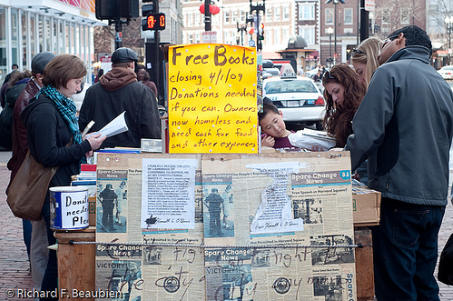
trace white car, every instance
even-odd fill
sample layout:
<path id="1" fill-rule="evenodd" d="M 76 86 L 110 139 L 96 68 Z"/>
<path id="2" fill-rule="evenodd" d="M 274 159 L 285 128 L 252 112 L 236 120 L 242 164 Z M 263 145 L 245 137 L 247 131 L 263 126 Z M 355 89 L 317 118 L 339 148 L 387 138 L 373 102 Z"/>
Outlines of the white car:
<path id="1" fill-rule="evenodd" d="M 445 79 L 453 79 L 453 65 L 448 65 L 450 66 L 445 66 L 438 70 L 439 74 Z"/>
<path id="2" fill-rule="evenodd" d="M 318 88 L 312 80 L 306 77 L 291 77 L 289 78 L 270 78 L 263 81 L 263 96 L 269 98 L 283 114 L 283 119 L 286 123 L 312 125 L 310 124 L 315 124 L 317 129 L 322 129 L 322 120 L 324 119 L 325 111 L 325 102 L 323 97 Z"/>

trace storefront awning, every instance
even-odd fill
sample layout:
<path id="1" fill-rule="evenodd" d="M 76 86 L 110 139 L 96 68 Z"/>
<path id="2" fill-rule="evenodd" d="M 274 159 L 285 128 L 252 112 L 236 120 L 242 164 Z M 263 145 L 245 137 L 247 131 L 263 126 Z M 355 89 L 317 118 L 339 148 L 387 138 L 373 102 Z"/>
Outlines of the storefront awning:
<path id="1" fill-rule="evenodd" d="M 95 18 L 95 0 L 14 0 L 12 4 L 15 7 L 34 12 L 74 22 L 87 24 L 92 26 L 101 25 L 107 25 L 107 23 Z"/>

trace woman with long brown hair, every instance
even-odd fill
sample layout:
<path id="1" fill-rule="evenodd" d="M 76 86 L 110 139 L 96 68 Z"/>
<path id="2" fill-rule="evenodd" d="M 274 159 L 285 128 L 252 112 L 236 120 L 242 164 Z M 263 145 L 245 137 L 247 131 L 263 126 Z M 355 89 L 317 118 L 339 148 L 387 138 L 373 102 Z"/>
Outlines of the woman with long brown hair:
<path id="1" fill-rule="evenodd" d="M 344 147 L 348 137 L 352 132 L 352 126 L 351 122 L 366 92 L 366 88 L 364 82 L 360 80 L 356 72 L 346 64 L 337 64 L 330 71 L 326 71 L 323 76 L 322 83 L 325 88 L 324 93 L 324 97 L 326 101 L 326 112 L 323 124 L 328 133 L 335 137 L 337 147 Z"/>

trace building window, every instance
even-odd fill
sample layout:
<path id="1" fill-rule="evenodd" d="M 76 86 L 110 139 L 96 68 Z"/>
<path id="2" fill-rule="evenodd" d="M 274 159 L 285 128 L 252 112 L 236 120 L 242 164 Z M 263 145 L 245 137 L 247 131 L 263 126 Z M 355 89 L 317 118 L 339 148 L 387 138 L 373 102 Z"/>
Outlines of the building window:
<path id="1" fill-rule="evenodd" d="M 18 42 L 19 36 L 19 24 L 20 20 L 18 19 L 19 17 L 18 9 L 12 8 L 11 9 L 11 28 L 10 26 L 11 34 L 11 39 L 10 44 L 12 56 L 11 59 L 11 63 L 14 64 L 19 64 L 19 46 Z M 6 28 L 7 28 L 8 31 L 8 25 Z"/>
<path id="2" fill-rule="evenodd" d="M 315 4 L 313 3 L 303 3 L 299 4 L 299 20 L 315 20 Z"/>
<path id="3" fill-rule="evenodd" d="M 238 11 L 233 11 L 232 14 L 232 21 L 233 23 L 237 23 L 239 20 L 238 15 Z"/>
<path id="4" fill-rule="evenodd" d="M 307 44 L 307 45 L 311 45 L 315 44 L 315 26 L 299 26 L 299 35 L 303 37 Z"/>
<path id="5" fill-rule="evenodd" d="M 187 22 L 186 22 L 188 27 L 191 27 L 192 25 L 192 17 L 191 19 L 190 14 L 187 14 Z"/>
<path id="6" fill-rule="evenodd" d="M 226 23 L 230 23 L 230 13 L 229 11 L 225 11 L 224 18 L 224 22 Z"/>
<path id="7" fill-rule="evenodd" d="M 30 50 L 31 58 L 33 58 L 35 56 L 36 52 L 36 37 L 35 39 L 36 34 L 35 19 L 35 15 L 30 13 L 30 22 L 29 27 L 30 35 L 29 33 L 30 41 Z M 64 51 L 60 52 L 63 53 L 63 52 Z"/>
<path id="8" fill-rule="evenodd" d="M 28 49 L 27 40 L 28 42 L 27 34 L 29 31 L 29 25 L 27 21 L 27 12 L 22 11 L 21 15 L 22 37 L 22 47 L 21 47 L 23 52 L 22 57 L 22 64 L 25 68 L 30 69 L 27 65 L 27 55 L 30 50 Z"/>
<path id="9" fill-rule="evenodd" d="M 344 8 L 344 24 L 351 25 L 353 24 L 353 8 Z"/>
<path id="10" fill-rule="evenodd" d="M 44 19 L 42 15 L 38 15 L 38 20 L 37 25 L 39 28 L 39 48 L 38 52 L 43 52 L 44 50 Z"/>
<path id="11" fill-rule="evenodd" d="M 266 21 L 272 21 L 273 19 L 273 9 L 269 8 L 267 8 L 266 11 L 266 16 L 265 14 Z"/>
<path id="12" fill-rule="evenodd" d="M 289 8 L 290 7 L 286 6 L 282 8 L 283 10 L 283 14 L 282 12 L 283 18 L 283 20 L 288 20 L 289 18 Z"/>
<path id="13" fill-rule="evenodd" d="M 401 25 L 406 25 L 410 24 L 410 16 L 411 10 L 408 8 L 401 8 L 400 11 L 400 21 Z"/>
<path id="14" fill-rule="evenodd" d="M 325 24 L 328 25 L 333 25 L 334 23 L 334 9 L 332 8 L 325 8 Z"/>
<path id="15" fill-rule="evenodd" d="M 283 44 L 287 44 L 287 43 L 289 39 L 289 32 L 286 28 L 282 28 L 281 31 L 281 40 Z"/>
<path id="16" fill-rule="evenodd" d="M 281 19 L 281 7 L 276 7 L 274 11 L 275 20 L 278 21 L 282 20 Z"/>
<path id="17" fill-rule="evenodd" d="M 385 24 L 390 24 L 391 22 L 391 13 L 390 9 L 383 9 L 382 12 L 382 23 Z"/>

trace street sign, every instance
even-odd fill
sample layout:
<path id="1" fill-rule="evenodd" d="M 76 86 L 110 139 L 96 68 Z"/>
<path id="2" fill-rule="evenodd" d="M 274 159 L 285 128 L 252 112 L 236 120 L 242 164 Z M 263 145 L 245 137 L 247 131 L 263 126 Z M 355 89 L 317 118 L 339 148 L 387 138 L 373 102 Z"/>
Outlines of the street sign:
<path id="1" fill-rule="evenodd" d="M 249 40 L 248 43 L 249 46 L 251 47 L 255 47 L 255 41 L 253 40 Z"/>
<path id="2" fill-rule="evenodd" d="M 201 33 L 201 42 L 204 43 L 217 43 L 217 32 L 215 31 L 206 31 Z"/>
<path id="3" fill-rule="evenodd" d="M 369 12 L 375 11 L 375 0 L 365 0 L 364 5 L 364 9 L 367 11 L 371 11 Z"/>

